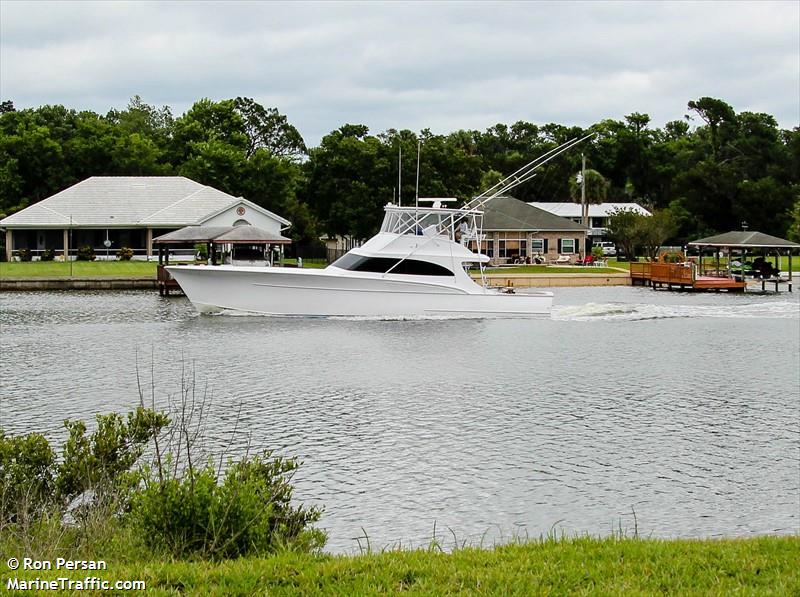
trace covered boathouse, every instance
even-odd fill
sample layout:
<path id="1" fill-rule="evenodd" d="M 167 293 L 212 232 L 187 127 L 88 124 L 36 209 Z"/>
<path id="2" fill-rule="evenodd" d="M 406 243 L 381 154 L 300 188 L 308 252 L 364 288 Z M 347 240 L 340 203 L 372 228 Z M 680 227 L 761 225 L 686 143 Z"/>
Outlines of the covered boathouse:
<path id="1" fill-rule="evenodd" d="M 687 258 L 685 263 L 631 263 L 631 283 L 648 284 L 655 288 L 702 290 L 725 290 L 742 292 L 746 290 L 748 276 L 761 285 L 761 291 L 773 284 L 776 292 L 782 284 L 786 284 L 788 292 L 792 292 L 792 253 L 800 248 L 800 244 L 784 239 L 755 231 L 742 230 L 729 232 L 689 242 L 686 247 L 697 249 L 698 257 Z M 788 271 L 784 274 L 780 270 L 781 256 L 788 256 Z M 709 250 L 713 251 L 709 257 L 704 254 Z"/>
<path id="2" fill-rule="evenodd" d="M 153 255 L 153 238 L 189 225 L 208 226 L 253 225 L 277 237 L 292 224 L 288 220 L 242 197 L 236 197 L 181 176 L 144 177 L 140 176 L 99 176 L 89 178 L 1 220 L 0 227 L 6 230 L 6 259 L 11 260 L 14 252 L 24 248 L 30 250 L 34 260 L 50 249 L 63 259 L 75 258 L 78 248 L 87 246 L 92 248 L 99 259 L 116 257 L 116 252 L 123 247 L 133 249 L 135 259 L 150 259 Z"/>
<path id="3" fill-rule="evenodd" d="M 219 261 L 236 265 L 274 265 L 278 261 L 283 262 L 283 247 L 291 243 L 291 239 L 251 225 L 237 226 L 189 226 L 155 238 L 153 242 L 158 248 L 158 262 L 157 275 L 159 294 L 168 295 L 171 290 L 179 290 L 179 285 L 164 267 L 170 263 L 170 251 L 190 248 L 190 252 L 194 253 L 194 247 L 199 244 L 205 246 L 209 265 L 216 265 Z"/>

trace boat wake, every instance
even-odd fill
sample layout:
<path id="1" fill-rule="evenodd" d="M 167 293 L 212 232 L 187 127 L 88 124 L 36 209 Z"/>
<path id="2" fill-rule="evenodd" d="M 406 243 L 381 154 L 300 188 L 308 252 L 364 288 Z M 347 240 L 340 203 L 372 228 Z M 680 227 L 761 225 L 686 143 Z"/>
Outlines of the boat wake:
<path id="1" fill-rule="evenodd" d="M 214 317 L 224 316 L 229 317 L 248 317 L 294 319 L 312 319 L 338 321 L 376 322 L 381 321 L 428 321 L 469 320 L 498 318 L 471 314 L 444 314 L 414 315 L 382 315 L 378 316 L 350 315 L 277 315 L 246 311 L 224 309 L 224 310 L 203 315 Z M 514 318 L 513 314 L 504 318 Z"/>
<path id="2" fill-rule="evenodd" d="M 559 321 L 636 321 L 657 319 L 686 318 L 800 319 L 800 308 L 797 302 L 787 301 L 775 301 L 733 305 L 677 305 L 655 304 L 617 304 L 613 303 L 601 304 L 590 303 L 578 306 L 552 307 L 552 319 Z"/>

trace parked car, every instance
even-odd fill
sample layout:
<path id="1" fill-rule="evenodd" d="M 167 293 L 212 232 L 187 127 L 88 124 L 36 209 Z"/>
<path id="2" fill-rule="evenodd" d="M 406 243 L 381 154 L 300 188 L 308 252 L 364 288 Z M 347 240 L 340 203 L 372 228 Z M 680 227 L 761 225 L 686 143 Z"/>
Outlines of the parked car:
<path id="1" fill-rule="evenodd" d="M 614 243 L 609 241 L 594 242 L 594 246 L 601 246 L 604 256 L 617 256 L 617 251 Z"/>

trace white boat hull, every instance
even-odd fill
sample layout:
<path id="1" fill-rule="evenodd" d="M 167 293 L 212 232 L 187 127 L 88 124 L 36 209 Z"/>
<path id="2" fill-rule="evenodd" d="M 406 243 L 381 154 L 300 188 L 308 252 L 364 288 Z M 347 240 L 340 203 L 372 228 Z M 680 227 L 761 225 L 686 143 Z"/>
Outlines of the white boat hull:
<path id="1" fill-rule="evenodd" d="M 329 270 L 311 270 L 280 268 L 253 268 L 222 266 L 178 266 L 167 268 L 198 311 L 206 313 L 230 310 L 280 316 L 357 316 L 382 317 L 448 316 L 455 317 L 549 317 L 553 293 L 543 291 L 523 294 L 506 294 L 476 285 L 467 289 L 414 276 L 396 276 L 364 273 L 344 275 Z"/>

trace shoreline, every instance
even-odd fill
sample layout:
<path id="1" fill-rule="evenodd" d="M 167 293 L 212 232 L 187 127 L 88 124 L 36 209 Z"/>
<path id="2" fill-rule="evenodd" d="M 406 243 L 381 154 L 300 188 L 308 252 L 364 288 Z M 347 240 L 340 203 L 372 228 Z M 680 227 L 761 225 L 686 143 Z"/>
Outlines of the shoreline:
<path id="1" fill-rule="evenodd" d="M 157 279 L 149 277 L 82 277 L 80 278 L 0 278 L 0 291 L 26 291 L 75 290 L 122 290 L 141 289 L 156 290 L 158 286 Z"/>
<path id="2" fill-rule="evenodd" d="M 62 290 L 105 290 L 158 289 L 157 279 L 153 277 L 65 277 L 57 278 L 0 278 L 0 291 L 39 291 Z M 515 287 L 520 288 L 545 287 L 612 286 L 631 286 L 630 274 L 621 273 L 604 273 L 516 274 L 493 273 L 485 275 L 489 286 Z"/>

